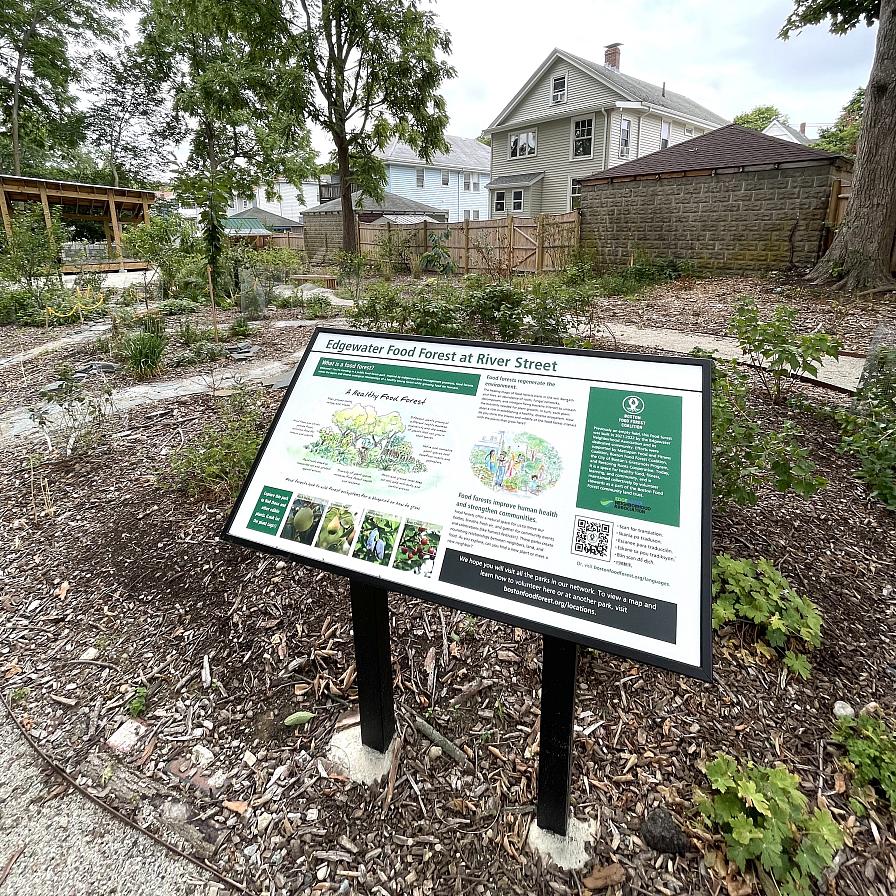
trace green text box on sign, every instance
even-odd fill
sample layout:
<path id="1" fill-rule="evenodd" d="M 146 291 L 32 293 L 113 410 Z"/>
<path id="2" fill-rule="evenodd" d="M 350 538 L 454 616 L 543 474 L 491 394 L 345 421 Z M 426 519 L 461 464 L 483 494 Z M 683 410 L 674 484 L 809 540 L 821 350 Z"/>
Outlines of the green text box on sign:
<path id="1" fill-rule="evenodd" d="M 461 395 L 474 396 L 477 392 L 481 375 L 467 373 L 388 364 L 341 358 L 324 357 L 319 360 L 314 373 L 315 376 L 333 378 L 386 386 L 410 388 Z"/>

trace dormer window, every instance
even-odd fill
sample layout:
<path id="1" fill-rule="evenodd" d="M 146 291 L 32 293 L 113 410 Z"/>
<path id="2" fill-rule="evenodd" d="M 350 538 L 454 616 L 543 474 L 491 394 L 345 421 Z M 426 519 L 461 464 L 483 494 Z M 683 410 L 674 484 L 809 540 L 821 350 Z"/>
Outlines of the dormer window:
<path id="1" fill-rule="evenodd" d="M 553 77 L 552 82 L 552 103 L 557 104 L 566 102 L 567 81 L 566 74 Z"/>

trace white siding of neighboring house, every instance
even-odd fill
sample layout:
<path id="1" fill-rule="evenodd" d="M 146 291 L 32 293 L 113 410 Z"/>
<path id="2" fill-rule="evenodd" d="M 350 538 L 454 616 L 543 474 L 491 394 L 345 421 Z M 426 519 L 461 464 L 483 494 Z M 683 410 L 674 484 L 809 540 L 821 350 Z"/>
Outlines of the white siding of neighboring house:
<path id="1" fill-rule="evenodd" d="M 228 214 L 234 214 L 254 205 L 260 208 L 293 220 L 298 220 L 306 209 L 320 204 L 319 197 L 319 187 L 316 181 L 302 182 L 301 194 L 293 184 L 287 183 L 281 183 L 277 185 L 276 195 L 272 198 L 268 198 L 265 188 L 261 186 L 257 187 L 253 196 L 237 198 L 228 208 Z"/>
<path id="2" fill-rule="evenodd" d="M 465 211 L 477 211 L 481 220 L 488 217 L 488 190 L 489 172 L 479 171 L 479 191 L 474 190 L 471 176 L 471 190 L 464 190 L 464 172 L 450 169 L 448 186 L 442 184 L 442 169 L 429 166 L 418 166 L 387 162 L 387 191 L 403 197 L 426 204 L 447 213 L 449 222 L 463 221 Z M 418 167 L 424 167 L 424 184 L 423 188 L 417 187 L 416 174 Z"/>
<path id="3" fill-rule="evenodd" d="M 506 125 L 554 114 L 565 116 L 579 111 L 614 102 L 620 98 L 617 92 L 587 75 L 578 68 L 560 60 L 546 72 L 512 111 Z M 567 73 L 567 95 L 565 103 L 557 104 L 552 103 L 551 89 L 553 77 Z"/>

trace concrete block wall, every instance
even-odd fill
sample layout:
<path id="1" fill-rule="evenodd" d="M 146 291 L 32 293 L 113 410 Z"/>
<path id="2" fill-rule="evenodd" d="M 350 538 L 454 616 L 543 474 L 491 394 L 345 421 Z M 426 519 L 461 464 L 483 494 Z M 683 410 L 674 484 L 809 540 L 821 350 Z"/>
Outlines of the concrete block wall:
<path id="1" fill-rule="evenodd" d="M 650 255 L 687 258 L 703 268 L 722 271 L 767 270 L 814 264 L 819 254 L 833 179 L 841 174 L 834 165 L 818 165 L 695 176 L 583 185 L 581 201 L 581 245 L 593 251 L 606 266 L 626 265 L 633 252 L 644 251 Z"/>
<path id="2" fill-rule="evenodd" d="M 319 265 L 332 263 L 342 246 L 342 212 L 326 212 L 304 216 L 304 244 L 306 256 L 312 265 Z"/>

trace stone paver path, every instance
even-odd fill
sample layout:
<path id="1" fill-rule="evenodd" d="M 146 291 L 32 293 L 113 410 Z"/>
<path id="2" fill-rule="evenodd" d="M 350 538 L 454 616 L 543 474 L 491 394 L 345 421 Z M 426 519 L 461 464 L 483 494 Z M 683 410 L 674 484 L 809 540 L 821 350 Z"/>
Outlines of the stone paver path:
<path id="1" fill-rule="evenodd" d="M 643 328 L 610 322 L 608 326 L 620 343 L 657 348 L 687 355 L 695 347 L 716 353 L 725 358 L 743 359 L 737 340 L 731 338 L 659 328 Z M 829 361 L 820 366 L 818 379 L 823 382 L 851 389 L 857 388 L 865 359 L 842 355 L 837 361 Z"/>

